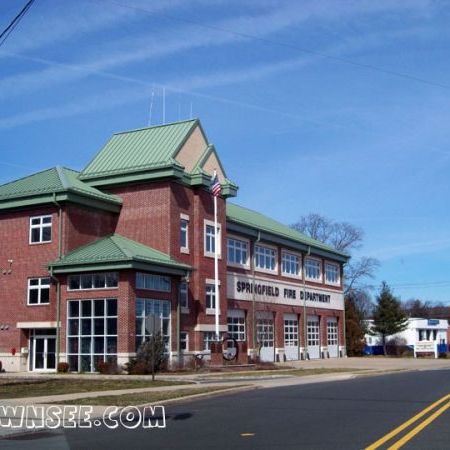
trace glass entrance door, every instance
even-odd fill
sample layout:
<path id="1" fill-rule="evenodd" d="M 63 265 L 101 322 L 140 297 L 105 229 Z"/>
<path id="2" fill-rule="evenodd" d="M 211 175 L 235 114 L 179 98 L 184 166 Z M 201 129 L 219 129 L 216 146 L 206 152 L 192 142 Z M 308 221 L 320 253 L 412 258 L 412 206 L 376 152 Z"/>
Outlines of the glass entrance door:
<path id="1" fill-rule="evenodd" d="M 33 370 L 38 371 L 48 371 L 56 369 L 56 337 L 51 337 L 35 336 L 33 339 L 34 346 L 33 359 Z"/>

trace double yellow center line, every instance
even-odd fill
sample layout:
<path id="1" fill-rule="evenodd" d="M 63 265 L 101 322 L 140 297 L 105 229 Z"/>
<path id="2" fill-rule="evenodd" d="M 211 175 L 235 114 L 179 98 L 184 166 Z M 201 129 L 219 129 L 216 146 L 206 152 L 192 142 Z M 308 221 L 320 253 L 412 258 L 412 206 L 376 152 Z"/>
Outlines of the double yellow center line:
<path id="1" fill-rule="evenodd" d="M 421 422 L 405 435 L 390 446 L 387 450 L 395 450 L 400 448 L 426 427 L 430 424 L 450 407 L 450 393 L 432 404 L 413 417 L 378 440 L 366 448 L 365 450 L 373 450 L 377 449 L 388 441 L 390 440 L 432 411 L 440 405 L 446 403 L 427 418 Z"/>

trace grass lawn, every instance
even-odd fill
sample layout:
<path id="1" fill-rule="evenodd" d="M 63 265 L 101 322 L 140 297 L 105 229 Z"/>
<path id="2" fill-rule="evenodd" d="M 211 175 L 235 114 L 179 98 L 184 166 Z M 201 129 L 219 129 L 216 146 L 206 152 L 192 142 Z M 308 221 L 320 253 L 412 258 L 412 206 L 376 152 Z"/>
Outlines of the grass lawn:
<path id="1" fill-rule="evenodd" d="M 54 402 L 58 404 L 73 405 L 89 405 L 94 406 L 98 405 L 111 406 L 124 406 L 148 404 L 155 404 L 170 399 L 174 399 L 190 395 L 216 392 L 230 389 L 230 387 L 225 386 L 221 387 L 215 387 L 189 388 L 158 392 L 146 392 L 134 394 L 129 394 L 109 396 L 103 396 L 91 398 L 82 398 L 70 401 Z"/>
<path id="2" fill-rule="evenodd" d="M 190 384 L 189 382 L 171 381 L 131 380 L 109 380 L 59 379 L 35 380 L 0 380 L 0 399 L 30 397 L 87 392 L 140 388 Z"/>

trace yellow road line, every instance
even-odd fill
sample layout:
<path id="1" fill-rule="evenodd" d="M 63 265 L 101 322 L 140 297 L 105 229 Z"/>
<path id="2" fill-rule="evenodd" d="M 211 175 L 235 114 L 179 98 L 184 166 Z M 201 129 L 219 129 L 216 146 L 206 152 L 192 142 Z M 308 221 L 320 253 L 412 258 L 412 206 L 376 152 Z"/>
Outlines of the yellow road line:
<path id="1" fill-rule="evenodd" d="M 248 433 L 242 433 L 240 434 L 242 438 L 243 437 L 251 437 L 255 435 L 255 433 L 250 433 L 246 432 Z"/>
<path id="2" fill-rule="evenodd" d="M 386 442 L 394 437 L 414 423 L 436 407 L 450 398 L 450 394 L 447 395 L 438 400 L 407 421 L 402 424 L 366 448 L 365 450 L 374 450 L 378 448 Z"/>
<path id="3" fill-rule="evenodd" d="M 408 433 L 394 444 L 387 450 L 396 450 L 400 448 L 431 423 L 444 412 L 450 407 L 450 402 L 443 406 L 438 410 Z"/>

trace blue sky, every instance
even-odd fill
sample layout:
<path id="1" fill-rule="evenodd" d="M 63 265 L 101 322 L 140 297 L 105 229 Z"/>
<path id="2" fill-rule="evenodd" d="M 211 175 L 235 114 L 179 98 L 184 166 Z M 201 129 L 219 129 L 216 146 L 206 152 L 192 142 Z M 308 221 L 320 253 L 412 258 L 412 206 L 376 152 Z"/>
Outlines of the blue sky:
<path id="1" fill-rule="evenodd" d="M 145 126 L 162 122 L 162 89 L 166 91 L 166 122 L 199 116 L 211 142 L 216 145 L 229 177 L 241 186 L 236 203 L 248 206 L 289 225 L 306 213 L 315 212 L 362 227 L 366 234 L 360 254 L 377 257 L 381 262 L 375 283 L 385 279 L 402 299 L 417 298 L 450 304 L 450 213 L 449 209 L 450 129 L 450 60 L 447 53 L 450 46 L 450 4 L 438 1 L 375 1 L 173 0 L 83 0 L 73 1 L 38 0 L 0 50 L 0 184 L 58 164 L 81 170 L 113 132 Z M 0 2 L 0 29 L 4 28 L 24 4 L 25 0 Z"/>

